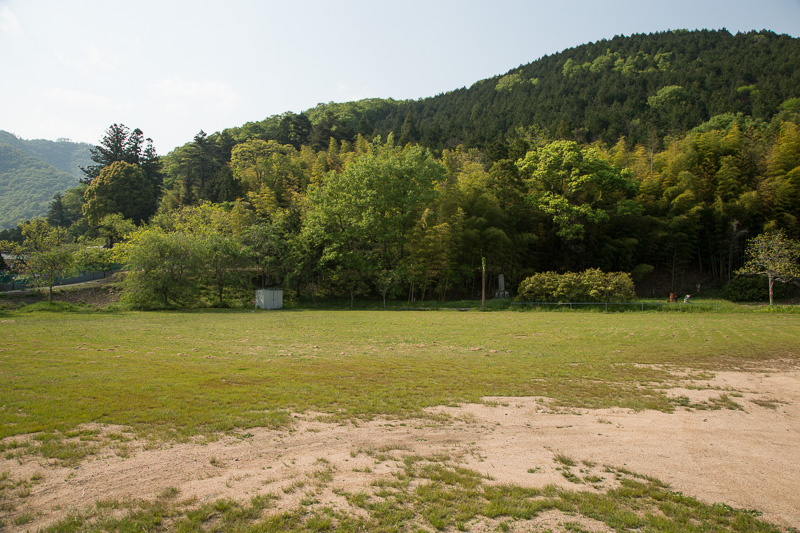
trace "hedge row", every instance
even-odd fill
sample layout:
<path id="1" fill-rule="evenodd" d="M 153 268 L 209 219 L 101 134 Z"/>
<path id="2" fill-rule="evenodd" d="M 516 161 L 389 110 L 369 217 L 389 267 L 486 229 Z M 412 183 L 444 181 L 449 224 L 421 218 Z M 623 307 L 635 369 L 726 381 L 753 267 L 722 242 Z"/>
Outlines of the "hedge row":
<path id="1" fill-rule="evenodd" d="M 589 269 L 583 272 L 569 272 L 561 274 L 554 272 L 545 272 L 536 274 L 522 281 L 518 289 L 517 301 L 536 302 L 593 302 L 630 301 L 635 299 L 635 286 L 629 273 L 619 272 L 606 273 L 598 269 Z"/>

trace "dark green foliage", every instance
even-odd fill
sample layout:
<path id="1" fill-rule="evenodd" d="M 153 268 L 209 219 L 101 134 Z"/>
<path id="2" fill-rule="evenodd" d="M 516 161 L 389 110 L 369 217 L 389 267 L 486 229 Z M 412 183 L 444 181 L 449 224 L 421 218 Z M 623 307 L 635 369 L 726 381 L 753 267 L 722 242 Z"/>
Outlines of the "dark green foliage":
<path id="1" fill-rule="evenodd" d="M 613 144 L 623 135 L 632 142 L 646 143 L 654 132 L 658 138 L 690 129 L 719 114 L 740 112 L 767 120 L 777 113 L 782 102 L 796 97 L 800 79 L 800 40 L 766 31 L 732 35 L 728 31 L 680 31 L 620 36 L 572 48 L 463 88 L 416 101 L 370 100 L 337 104 L 321 104 L 306 113 L 319 132 L 317 149 L 326 146 L 332 130 L 367 136 L 395 134 L 399 139 L 410 115 L 420 143 L 436 150 L 462 144 L 483 149 L 498 141 L 509 143 L 518 127 L 540 126 L 556 137 L 584 142 L 599 140 Z M 280 116 L 235 129 L 235 136 L 255 134 L 274 139 Z"/>
<path id="2" fill-rule="evenodd" d="M 91 159 L 95 164 L 81 169 L 85 175 L 84 183 L 88 184 L 98 177 L 103 169 L 115 162 L 124 162 L 137 165 L 141 168 L 147 178 L 156 186 L 160 186 L 161 181 L 160 170 L 161 165 L 152 143 L 152 139 L 145 139 L 142 131 L 137 128 L 132 131 L 123 124 L 113 124 L 106 131 L 100 145 L 90 148 Z"/>
<path id="3" fill-rule="evenodd" d="M 138 223 L 148 219 L 156 210 L 156 189 L 152 183 L 137 165 L 124 162 L 116 161 L 102 170 L 84 192 L 85 204 L 83 208 L 83 212 L 90 224 L 96 227 L 106 215 L 119 214 Z"/>

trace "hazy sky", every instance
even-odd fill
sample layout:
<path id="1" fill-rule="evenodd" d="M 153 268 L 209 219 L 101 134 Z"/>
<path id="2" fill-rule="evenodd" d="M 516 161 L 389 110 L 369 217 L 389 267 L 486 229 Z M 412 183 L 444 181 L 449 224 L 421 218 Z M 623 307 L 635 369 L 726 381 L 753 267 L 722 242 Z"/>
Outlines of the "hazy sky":
<path id="1" fill-rule="evenodd" d="M 201 129 L 209 133 L 287 111 L 300 112 L 323 102 L 341 102 L 370 97 L 416 99 L 463 87 L 564 49 L 615 36 L 678 29 L 727 29 L 732 32 L 767 29 L 797 37 L 800 33 L 800 0 L 585 1 L 581 0 L 397 1 L 146 0 L 0 0 L 0 128 L 27 139 L 61 137 L 97 144 L 108 126 L 115 122 L 142 129 L 161 155 L 187 142 Z"/>

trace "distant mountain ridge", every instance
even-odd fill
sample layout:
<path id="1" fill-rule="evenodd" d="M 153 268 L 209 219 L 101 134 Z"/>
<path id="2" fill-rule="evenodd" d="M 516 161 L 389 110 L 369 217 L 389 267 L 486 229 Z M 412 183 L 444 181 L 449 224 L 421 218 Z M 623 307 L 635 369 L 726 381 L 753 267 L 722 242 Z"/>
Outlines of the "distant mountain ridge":
<path id="1" fill-rule="evenodd" d="M 350 140 L 359 133 L 367 137 L 394 135 L 396 140 L 416 142 L 435 150 L 464 144 L 468 148 L 497 149 L 499 144 L 508 144 L 518 128 L 536 127 L 553 137 L 589 143 L 599 140 L 612 145 L 624 136 L 628 142 L 645 144 L 695 128 L 715 115 L 743 113 L 757 119 L 770 120 L 785 100 L 800 97 L 800 39 L 767 31 L 733 34 L 724 30 L 681 30 L 616 37 L 582 45 L 550 55 L 463 88 L 416 100 L 369 99 L 353 102 L 320 104 L 304 112 L 313 126 L 308 139 L 300 139 L 301 144 L 327 141 L 329 135 L 337 140 Z M 286 113 L 225 130 L 237 142 L 254 137 L 289 142 L 285 126 L 296 114 Z"/>
<path id="2" fill-rule="evenodd" d="M 84 143 L 76 143 L 64 140 L 55 141 L 43 140 L 25 140 L 5 131 L 0 130 L 0 229 L 13 227 L 20 221 L 44 215 L 54 195 L 78 185 L 82 174 L 80 167 L 91 164 L 89 149 L 91 145 Z"/>
<path id="3" fill-rule="evenodd" d="M 21 150 L 27 154 L 40 160 L 62 171 L 79 178 L 84 177 L 81 168 L 92 163 L 89 150 L 93 145 L 86 143 L 78 143 L 65 139 L 54 141 L 41 139 L 29 140 L 22 139 L 13 134 L 6 131 L 0 130 L 0 144 L 6 144 Z"/>

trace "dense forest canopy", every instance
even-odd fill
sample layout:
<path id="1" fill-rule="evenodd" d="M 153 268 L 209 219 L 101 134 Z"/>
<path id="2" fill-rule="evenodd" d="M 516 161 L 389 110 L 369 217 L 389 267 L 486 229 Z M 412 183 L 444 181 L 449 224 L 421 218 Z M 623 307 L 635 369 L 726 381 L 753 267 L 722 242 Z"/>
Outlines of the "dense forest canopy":
<path id="1" fill-rule="evenodd" d="M 329 137 L 351 141 L 358 133 L 368 138 L 393 133 L 400 142 L 408 140 L 436 150 L 460 145 L 484 150 L 508 143 L 519 129 L 536 126 L 552 137 L 590 143 L 598 140 L 611 145 L 624 136 L 630 143 L 645 144 L 695 127 L 723 113 L 740 113 L 768 121 L 787 99 L 796 97 L 800 81 L 800 40 L 766 31 L 733 35 L 728 32 L 702 30 L 620 36 L 562 51 L 492 78 L 476 82 L 473 86 L 414 101 L 369 99 L 356 102 L 321 104 L 303 113 L 312 123 L 312 135 L 324 144 Z M 255 137 L 270 138 L 289 145 L 286 126 L 296 117 L 289 113 L 225 130 L 237 140 Z"/>
<path id="2" fill-rule="evenodd" d="M 412 299 L 476 296 L 483 259 L 492 277 L 503 272 L 511 290 L 533 272 L 600 270 L 630 273 L 641 293 L 661 294 L 729 284 L 744 261 L 745 242 L 766 231 L 781 230 L 790 238 L 800 238 L 800 40 L 766 31 L 732 35 L 726 31 L 681 31 L 616 38 L 567 50 L 462 89 L 416 101 L 371 100 L 323 104 L 299 114 L 287 113 L 211 134 L 200 131 L 191 142 L 158 159 L 141 131 L 114 124 L 92 153 L 95 164 L 84 185 L 52 200 L 48 219 L 67 228 L 70 239 L 115 241 L 128 236 L 117 257 L 132 269 L 129 288 L 136 306 L 187 304 L 193 283 L 213 291 L 221 305 L 227 290 L 248 278 L 263 286 L 281 286 L 301 296 L 400 296 Z"/>

